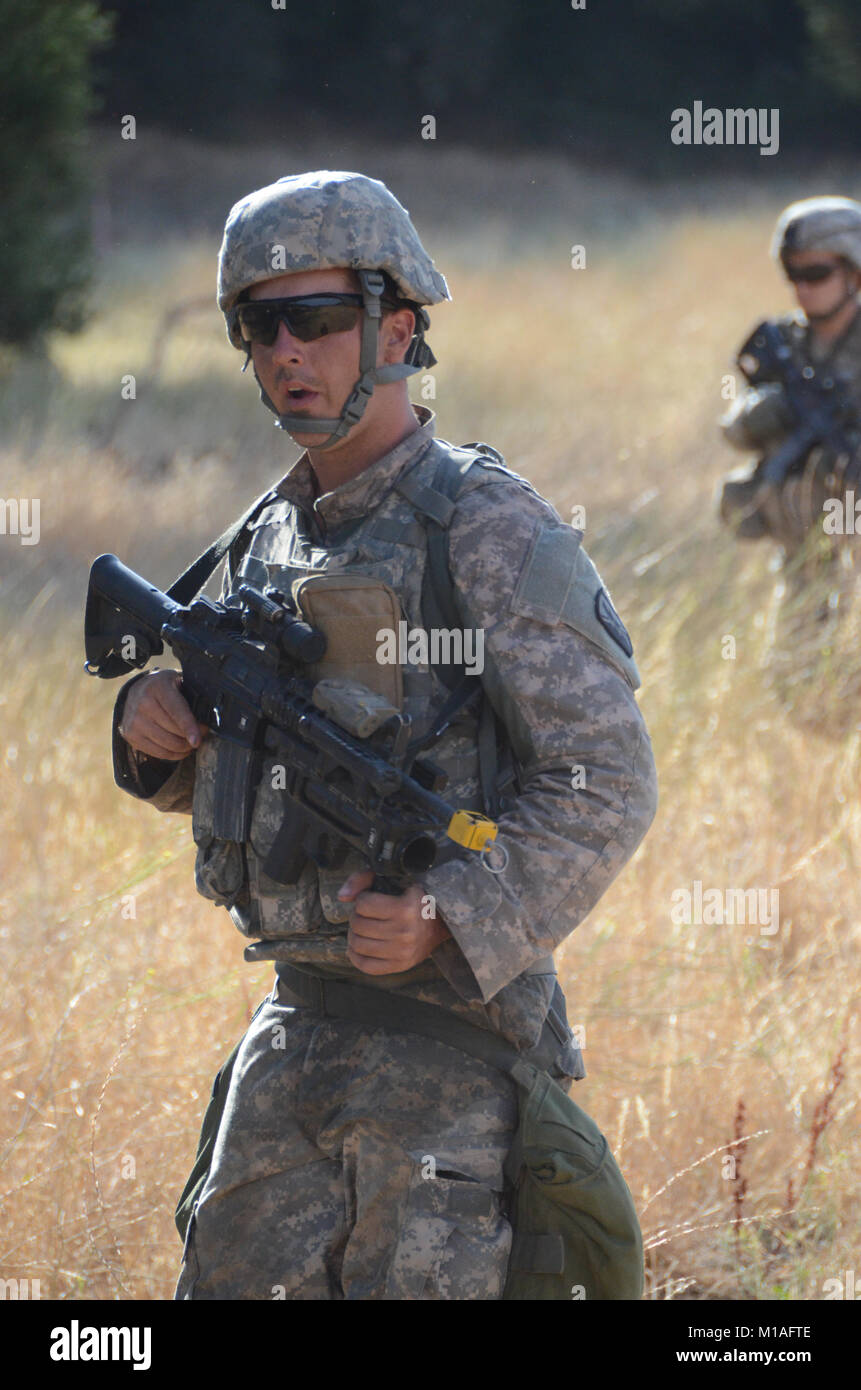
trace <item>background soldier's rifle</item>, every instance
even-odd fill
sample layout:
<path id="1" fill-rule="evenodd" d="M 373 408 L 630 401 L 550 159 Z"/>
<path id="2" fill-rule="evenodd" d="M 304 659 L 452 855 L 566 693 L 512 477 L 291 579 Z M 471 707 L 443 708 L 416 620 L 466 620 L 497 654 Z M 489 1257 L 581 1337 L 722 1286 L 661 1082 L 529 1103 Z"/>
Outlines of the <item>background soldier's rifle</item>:
<path id="1" fill-rule="evenodd" d="M 760 463 L 756 476 L 760 486 L 759 496 L 781 485 L 787 476 L 802 465 L 811 448 L 817 445 L 827 446 L 836 456 L 850 456 L 857 450 L 857 439 L 852 438 L 852 429 L 858 427 L 857 411 L 844 384 L 829 368 L 819 375 L 812 366 L 799 367 L 789 344 L 777 324 L 765 320 L 754 331 L 738 354 L 737 363 L 749 383 L 754 386 L 777 382 L 783 387 L 784 399 L 794 421 L 789 437 Z"/>

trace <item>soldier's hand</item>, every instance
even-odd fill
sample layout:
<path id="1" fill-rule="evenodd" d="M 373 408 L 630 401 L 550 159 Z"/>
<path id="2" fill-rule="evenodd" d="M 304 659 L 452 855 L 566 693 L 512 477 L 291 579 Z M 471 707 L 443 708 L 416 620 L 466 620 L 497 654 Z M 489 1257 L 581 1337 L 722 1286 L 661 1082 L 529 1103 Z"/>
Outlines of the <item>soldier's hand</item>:
<path id="1" fill-rule="evenodd" d="M 364 973 L 382 975 L 404 972 L 428 958 L 438 945 L 451 936 L 440 917 L 428 918 L 422 915 L 423 893 L 419 885 L 410 885 L 399 897 L 368 890 L 375 876 L 368 870 L 352 873 L 338 893 L 339 900 L 353 902 L 347 944 L 347 955 L 352 964 Z"/>
<path id="2" fill-rule="evenodd" d="M 161 670 L 146 674 L 129 689 L 119 731 L 121 735 L 136 751 L 155 758 L 180 762 L 196 748 L 208 731 L 205 725 L 198 723 L 179 688 L 181 673 L 177 671 Z"/>

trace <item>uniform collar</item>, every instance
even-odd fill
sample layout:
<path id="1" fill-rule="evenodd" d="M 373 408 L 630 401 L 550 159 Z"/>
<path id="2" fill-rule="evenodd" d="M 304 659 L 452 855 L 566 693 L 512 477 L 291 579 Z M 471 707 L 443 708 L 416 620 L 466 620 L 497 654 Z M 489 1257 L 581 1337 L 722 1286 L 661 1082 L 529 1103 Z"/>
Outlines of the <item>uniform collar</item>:
<path id="1" fill-rule="evenodd" d="M 323 531 L 329 531 L 354 518 L 364 515 L 378 506 L 402 473 L 426 451 L 434 437 L 435 414 L 426 407 L 412 405 L 420 427 L 353 478 L 332 491 L 315 498 L 315 478 L 308 454 L 304 453 L 276 487 L 278 494 L 315 518 Z"/>

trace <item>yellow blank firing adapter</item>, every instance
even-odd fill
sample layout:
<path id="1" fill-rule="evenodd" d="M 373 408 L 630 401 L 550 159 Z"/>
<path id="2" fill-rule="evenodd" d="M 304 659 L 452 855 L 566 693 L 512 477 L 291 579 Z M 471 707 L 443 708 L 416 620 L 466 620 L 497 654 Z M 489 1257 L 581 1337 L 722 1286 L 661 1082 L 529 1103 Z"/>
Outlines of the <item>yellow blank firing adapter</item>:
<path id="1" fill-rule="evenodd" d="M 496 838 L 498 831 L 497 824 L 490 819 L 478 814 L 461 810 L 454 813 L 447 829 L 447 836 L 465 848 L 476 850 L 481 850 Z"/>

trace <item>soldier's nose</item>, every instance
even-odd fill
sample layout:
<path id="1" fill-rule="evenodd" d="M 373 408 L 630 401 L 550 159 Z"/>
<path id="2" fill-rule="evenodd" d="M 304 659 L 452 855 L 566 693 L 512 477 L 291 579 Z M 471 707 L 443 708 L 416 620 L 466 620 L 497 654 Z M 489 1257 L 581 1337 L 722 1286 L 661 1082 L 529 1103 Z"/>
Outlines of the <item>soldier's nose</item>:
<path id="1" fill-rule="evenodd" d="M 283 319 L 279 322 L 277 335 L 271 350 L 273 357 L 291 361 L 301 360 L 303 353 L 303 343 L 292 335 L 287 327 L 286 323 Z"/>

